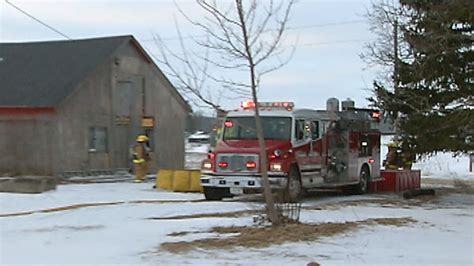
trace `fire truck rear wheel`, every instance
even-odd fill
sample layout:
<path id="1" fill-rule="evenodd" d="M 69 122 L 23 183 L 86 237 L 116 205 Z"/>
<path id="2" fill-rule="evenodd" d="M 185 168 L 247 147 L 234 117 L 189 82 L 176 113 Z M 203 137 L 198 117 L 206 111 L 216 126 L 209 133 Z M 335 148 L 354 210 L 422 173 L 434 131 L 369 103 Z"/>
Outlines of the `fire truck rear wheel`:
<path id="1" fill-rule="evenodd" d="M 359 183 L 357 186 L 356 193 L 359 194 L 364 194 L 368 192 L 369 185 L 369 181 L 370 175 L 368 168 L 365 166 L 363 167 L 362 168 L 360 174 Z"/>
<path id="2" fill-rule="evenodd" d="M 303 196 L 303 191 L 299 172 L 297 168 L 293 166 L 290 170 L 287 187 L 286 190 L 286 200 L 289 202 L 298 202 Z"/>
<path id="3" fill-rule="evenodd" d="M 229 197 L 231 196 L 228 188 L 210 187 L 203 187 L 204 195 L 206 200 L 217 200 L 217 201 L 221 200 L 225 197 Z"/>

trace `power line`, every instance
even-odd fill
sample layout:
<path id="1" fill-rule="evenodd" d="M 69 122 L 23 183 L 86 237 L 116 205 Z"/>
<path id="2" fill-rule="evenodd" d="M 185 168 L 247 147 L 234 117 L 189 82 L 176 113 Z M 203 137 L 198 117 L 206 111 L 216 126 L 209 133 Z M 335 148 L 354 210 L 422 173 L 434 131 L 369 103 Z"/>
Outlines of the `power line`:
<path id="1" fill-rule="evenodd" d="M 328 27 L 345 25 L 349 24 L 362 23 L 367 21 L 365 20 L 346 20 L 348 21 L 343 21 L 327 23 L 319 24 L 314 24 L 304 25 L 291 27 L 285 28 L 290 31 L 293 30 L 303 29 Z M 182 37 L 168 37 L 162 38 L 160 39 L 166 41 L 169 40 L 189 39 L 196 38 L 203 38 L 208 36 L 206 35 L 200 34 L 202 35 L 190 35 Z M 140 41 L 144 42 L 148 42 L 155 41 L 155 39 L 143 39 Z"/>
<path id="2" fill-rule="evenodd" d="M 358 23 L 362 23 L 367 21 L 365 20 L 349 20 L 347 21 L 343 21 L 335 22 L 320 24 L 300 25 L 302 26 L 289 27 L 286 29 L 291 30 L 299 29 L 314 28 L 324 27 L 333 26 L 337 26 L 351 24 Z"/>
<path id="3" fill-rule="evenodd" d="M 323 45 L 338 44 L 350 43 L 363 42 L 373 41 L 374 40 L 362 39 L 348 39 L 346 40 L 337 40 L 327 41 L 315 42 L 299 43 L 292 45 L 285 45 L 285 47 L 289 47 L 293 46 L 300 47 L 306 47 Z M 140 40 L 142 42 L 147 40 Z"/>
<path id="4" fill-rule="evenodd" d="M 298 47 L 307 47 L 324 45 L 339 44 L 353 43 L 364 42 L 372 41 L 374 40 L 362 39 L 348 39 L 346 40 L 335 40 L 331 41 L 313 42 L 304 43 L 292 45 L 285 45 L 285 47 L 289 47 L 293 46 Z M 151 50 L 144 45 L 145 50 L 155 59 L 158 57 L 158 54 L 152 53 Z M 185 55 L 182 53 L 176 53 L 176 55 Z"/>
<path id="5" fill-rule="evenodd" d="M 42 21 L 25 11 L 20 8 L 7 0 L 5 0 L 5 2 L 13 7 L 17 10 L 39 23 L 51 30 L 59 34 L 67 39 L 72 40 L 73 40 L 72 38 L 58 30 L 49 25 Z"/>
<path id="6" fill-rule="evenodd" d="M 365 22 L 365 20 L 347 20 L 349 21 L 330 22 L 332 23 L 314 24 L 305 25 L 290 27 L 288 27 L 287 30 L 296 30 L 301 29 L 316 28 L 336 26 Z M 64 33 L 58 30 L 44 22 L 12 3 L 8 0 L 4 1 L 25 15 L 51 30 L 70 40 L 74 40 Z M 307 46 L 320 45 L 351 42 L 364 41 L 362 40 L 342 40 L 340 41 L 327 42 L 311 43 L 299 44 L 295 46 Z M 207 37 L 204 35 L 190 35 L 182 37 L 182 39 L 199 38 Z M 177 40 L 181 37 L 168 37 L 166 38 L 162 38 L 162 40 Z M 155 41 L 155 39 L 142 39 L 141 42 L 146 42 Z"/>
<path id="7" fill-rule="evenodd" d="M 294 45 L 297 46 L 312 46 L 323 45 L 336 44 L 347 43 L 362 42 L 366 42 L 371 40 L 357 39 L 350 39 L 348 40 L 336 40 L 332 41 L 314 42 L 298 44 Z"/>

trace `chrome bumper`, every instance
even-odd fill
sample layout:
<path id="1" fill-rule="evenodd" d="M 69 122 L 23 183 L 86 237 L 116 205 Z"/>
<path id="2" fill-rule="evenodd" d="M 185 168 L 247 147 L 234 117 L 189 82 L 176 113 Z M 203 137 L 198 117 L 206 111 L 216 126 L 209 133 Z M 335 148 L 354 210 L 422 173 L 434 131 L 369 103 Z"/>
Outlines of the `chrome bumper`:
<path id="1" fill-rule="evenodd" d="M 258 189 L 263 188 L 262 177 L 254 176 L 234 176 L 212 175 L 202 175 L 200 179 L 202 187 L 216 187 L 231 188 Z M 273 189 L 281 189 L 286 188 L 287 184 L 287 176 L 281 176 L 275 177 L 271 176 L 273 177 L 269 177 L 270 187 Z"/>

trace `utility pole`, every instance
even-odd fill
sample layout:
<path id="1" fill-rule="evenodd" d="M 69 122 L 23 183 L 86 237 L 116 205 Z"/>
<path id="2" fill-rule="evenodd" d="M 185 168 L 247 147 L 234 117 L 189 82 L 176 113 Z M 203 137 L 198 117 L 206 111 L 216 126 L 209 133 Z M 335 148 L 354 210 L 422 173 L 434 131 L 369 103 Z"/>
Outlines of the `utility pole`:
<path id="1" fill-rule="evenodd" d="M 398 54 L 398 22 L 396 18 L 394 22 L 393 37 L 393 50 L 394 64 L 393 75 L 394 93 L 397 94 L 399 89 L 398 85 L 399 81 L 398 75 L 399 73 L 399 68 L 398 63 L 399 65 Z M 397 112 L 397 115 L 394 122 L 394 129 L 395 133 L 394 140 L 398 140 L 399 138 L 400 126 L 400 112 Z"/>
<path id="2" fill-rule="evenodd" d="M 396 18 L 394 22 L 393 37 L 393 42 L 394 48 L 393 46 L 394 52 L 394 71 L 393 76 L 394 88 L 396 92 L 398 88 L 398 70 L 399 72 L 398 66 L 399 62 L 398 61 L 398 22 Z"/>

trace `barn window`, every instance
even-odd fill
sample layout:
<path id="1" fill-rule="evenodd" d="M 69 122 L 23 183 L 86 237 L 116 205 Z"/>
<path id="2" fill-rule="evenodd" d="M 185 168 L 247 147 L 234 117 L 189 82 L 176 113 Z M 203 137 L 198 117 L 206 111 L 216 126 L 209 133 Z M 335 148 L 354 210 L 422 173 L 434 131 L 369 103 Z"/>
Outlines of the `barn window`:
<path id="1" fill-rule="evenodd" d="M 89 130 L 89 151 L 92 152 L 107 152 L 108 148 L 107 141 L 107 128 L 105 127 L 91 127 Z"/>

